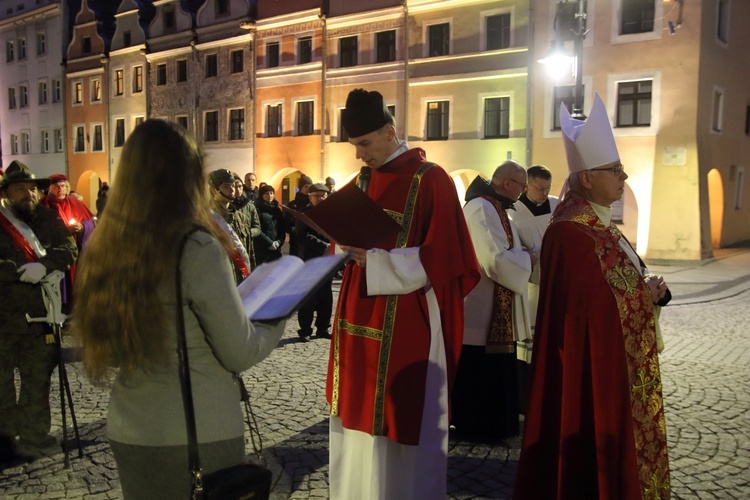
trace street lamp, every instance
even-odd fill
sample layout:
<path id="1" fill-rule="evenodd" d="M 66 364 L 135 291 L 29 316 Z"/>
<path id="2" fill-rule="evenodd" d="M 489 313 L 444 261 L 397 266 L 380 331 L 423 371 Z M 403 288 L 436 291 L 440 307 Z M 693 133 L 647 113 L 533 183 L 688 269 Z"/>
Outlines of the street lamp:
<path id="1" fill-rule="evenodd" d="M 570 30 L 573 34 L 574 40 L 574 59 L 573 75 L 575 76 L 574 103 L 571 118 L 585 121 L 586 117 L 582 112 L 583 98 L 583 85 L 582 81 L 583 69 L 583 42 L 587 33 L 586 24 L 586 8 L 587 0 L 562 0 L 557 3 L 557 10 L 553 24 L 555 35 L 551 49 L 545 57 L 538 62 L 546 64 L 551 74 L 558 76 L 566 70 L 571 58 L 565 51 L 563 47 L 564 40 L 560 35 L 558 28 L 559 17 L 564 10 L 573 8 L 577 9 L 573 13 L 574 24 Z"/>

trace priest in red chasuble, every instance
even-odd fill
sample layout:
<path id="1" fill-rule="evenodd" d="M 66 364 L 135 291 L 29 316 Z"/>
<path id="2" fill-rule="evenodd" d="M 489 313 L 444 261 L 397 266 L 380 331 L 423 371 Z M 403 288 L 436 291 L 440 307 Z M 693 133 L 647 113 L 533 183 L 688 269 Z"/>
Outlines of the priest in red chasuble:
<path id="1" fill-rule="evenodd" d="M 597 94 L 588 121 L 573 120 L 563 105 L 560 112 L 563 137 L 570 174 L 568 181 L 570 189 L 556 209 L 542 243 L 540 295 L 532 360 L 531 393 L 525 420 L 523 440 L 514 499 L 665 499 L 671 495 L 662 389 L 657 348 L 657 320 L 654 310 L 671 298 L 662 276 L 650 275 L 636 253 L 611 220 L 611 204 L 622 197 L 627 176 L 620 160 L 604 105 Z"/>
<path id="2" fill-rule="evenodd" d="M 461 350 L 464 318 L 463 298 L 480 279 L 475 256 L 452 178 L 439 166 L 427 161 L 424 150 L 411 148 L 397 137 L 393 119 L 380 93 L 356 89 L 348 95 L 342 123 L 356 152 L 356 157 L 366 163 L 359 184 L 374 201 L 403 226 L 400 234 L 372 249 L 344 247 L 354 257 L 345 270 L 334 325 L 326 392 L 331 409 L 330 450 L 330 498 L 335 499 L 437 499 L 446 497 L 449 392 Z"/>

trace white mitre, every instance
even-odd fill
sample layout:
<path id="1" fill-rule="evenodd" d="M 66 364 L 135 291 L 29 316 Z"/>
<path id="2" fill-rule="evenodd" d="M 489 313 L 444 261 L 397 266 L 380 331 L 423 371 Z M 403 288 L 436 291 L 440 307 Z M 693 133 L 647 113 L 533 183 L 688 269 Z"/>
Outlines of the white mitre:
<path id="1" fill-rule="evenodd" d="M 573 173 L 596 168 L 620 160 L 613 134 L 605 106 L 597 92 L 590 114 L 586 121 L 573 119 L 563 103 L 560 108 L 560 122 L 569 171 Z"/>

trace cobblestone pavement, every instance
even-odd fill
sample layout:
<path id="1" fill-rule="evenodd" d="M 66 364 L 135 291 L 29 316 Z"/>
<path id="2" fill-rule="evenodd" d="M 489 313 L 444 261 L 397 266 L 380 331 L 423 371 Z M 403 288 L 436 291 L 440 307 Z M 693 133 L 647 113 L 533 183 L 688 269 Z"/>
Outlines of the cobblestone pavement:
<path id="1" fill-rule="evenodd" d="M 735 296 L 708 303 L 666 307 L 661 314 L 666 347 L 661 360 L 672 473 L 673 499 L 750 498 L 750 329 L 750 290 Z M 296 320 L 292 319 L 279 346 L 268 359 L 245 374 L 263 438 L 263 455 L 274 474 L 273 499 L 327 498 L 327 407 L 324 393 L 329 341 L 318 339 L 303 344 L 296 339 Z M 70 362 L 67 368 L 85 455 L 82 459 L 72 451 L 70 469 L 64 468 L 62 452 L 56 451 L 30 464 L 0 464 L 0 499 L 121 498 L 116 468 L 105 438 L 105 421 L 108 391 L 90 385 L 82 376 L 79 362 Z M 520 442 L 516 439 L 499 445 L 492 446 L 450 441 L 448 496 L 453 499 L 503 499 L 511 496 Z M 54 436 L 61 437 L 59 402 L 55 376 L 52 400 Z"/>

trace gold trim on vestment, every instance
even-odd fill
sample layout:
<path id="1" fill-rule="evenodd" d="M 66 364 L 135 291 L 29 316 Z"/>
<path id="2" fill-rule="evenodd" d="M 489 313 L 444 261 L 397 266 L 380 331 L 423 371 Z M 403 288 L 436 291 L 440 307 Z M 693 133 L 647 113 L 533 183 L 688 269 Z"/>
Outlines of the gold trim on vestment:
<path id="1" fill-rule="evenodd" d="M 383 329 L 383 335 L 380 348 L 377 372 L 373 418 L 373 435 L 383 435 L 384 407 L 389 359 L 399 295 L 388 295 L 386 302 Z M 405 248 L 407 243 L 413 220 L 414 211 L 421 181 L 425 172 L 435 164 L 430 162 L 424 162 L 414 175 L 407 195 L 402 224 L 395 248 Z"/>

